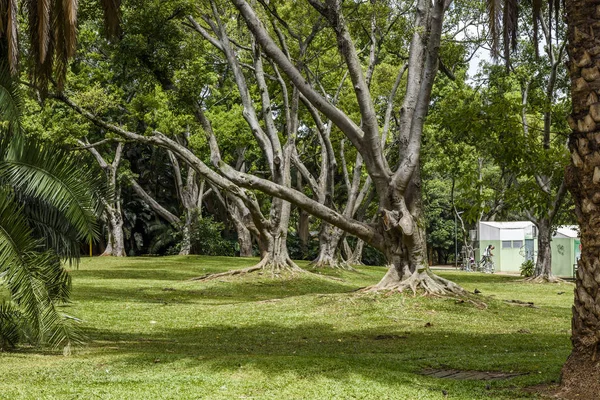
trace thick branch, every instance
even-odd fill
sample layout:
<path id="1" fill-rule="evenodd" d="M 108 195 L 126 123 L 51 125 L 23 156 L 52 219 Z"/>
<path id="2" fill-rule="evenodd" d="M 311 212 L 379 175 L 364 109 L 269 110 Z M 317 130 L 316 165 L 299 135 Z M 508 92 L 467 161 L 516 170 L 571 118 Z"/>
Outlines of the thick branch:
<path id="1" fill-rule="evenodd" d="M 567 191 L 567 188 L 566 179 L 563 178 L 563 179 L 555 197 L 551 207 L 548 214 L 549 216 L 550 221 L 553 221 L 560 208 L 560 207 L 565 196 Z"/>
<path id="2" fill-rule="evenodd" d="M 174 226 L 178 227 L 180 222 L 179 218 L 166 209 L 162 206 L 151 196 L 131 177 L 129 177 L 130 184 L 138 196 L 144 200 L 154 211 L 157 214 L 163 218 L 168 222 Z"/>
<path id="3" fill-rule="evenodd" d="M 418 167 L 422 132 L 425 119 L 428 110 L 433 83 L 437 70 L 443 20 L 446 4 L 449 4 L 449 0 L 442 2 L 436 2 L 433 7 L 425 61 L 420 89 L 411 123 L 409 140 L 403 160 L 395 174 L 391 184 L 401 192 L 404 192 L 413 174 L 414 170 Z"/>
<path id="4" fill-rule="evenodd" d="M 384 123 L 382 132 L 381 143 L 382 148 L 385 147 L 389 131 L 390 123 L 394 105 L 394 101 L 403 76 L 408 68 L 408 64 L 404 64 L 397 76 L 391 91 L 388 97 L 387 101 L 387 105 L 384 119 Z"/>
<path id="5" fill-rule="evenodd" d="M 198 23 L 191 15 L 188 15 L 187 18 L 191 25 L 192 26 L 188 25 L 199 33 L 208 41 L 215 47 L 220 50 L 223 51 L 223 47 L 221 43 L 218 39 L 215 38 L 207 31 L 200 25 Z"/>
<path id="6" fill-rule="evenodd" d="M 104 170 L 109 171 L 111 167 L 101 155 L 95 147 L 95 146 L 88 145 L 88 144 L 80 140 L 78 140 L 78 142 L 81 146 L 86 148 L 96 159 L 100 167 Z"/>

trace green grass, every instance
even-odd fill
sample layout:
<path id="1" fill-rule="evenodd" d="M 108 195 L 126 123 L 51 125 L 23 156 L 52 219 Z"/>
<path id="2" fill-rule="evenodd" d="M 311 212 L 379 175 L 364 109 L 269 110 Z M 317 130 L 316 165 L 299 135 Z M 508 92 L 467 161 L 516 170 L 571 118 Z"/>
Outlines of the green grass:
<path id="1" fill-rule="evenodd" d="M 79 269 L 72 272 L 74 293 L 65 311 L 82 319 L 88 342 L 66 358 L 57 352 L 28 349 L 0 354 L 0 399 L 445 399 L 441 390 L 447 390 L 449 399 L 515 399 L 529 396 L 521 388 L 558 379 L 561 366 L 570 351 L 569 332 L 573 285 L 539 285 L 516 282 L 514 277 L 454 272 L 440 273 L 471 291 L 478 287 L 488 308 L 481 309 L 468 302 L 460 303 L 453 299 L 402 295 L 364 294 L 353 290 L 379 281 L 385 270 L 366 266 L 357 272 L 337 272 L 335 281 L 314 275 L 278 278 L 258 274 L 205 282 L 188 281 L 190 277 L 251 265 L 255 260 L 212 257 L 120 258 L 83 259 Z M 426 368 L 448 368 L 489 371 L 523 372 L 528 374 L 499 382 L 458 381 L 425 377 L 417 373 Z M 533 301 L 539 308 L 519 307 L 502 302 L 510 300 Z"/>

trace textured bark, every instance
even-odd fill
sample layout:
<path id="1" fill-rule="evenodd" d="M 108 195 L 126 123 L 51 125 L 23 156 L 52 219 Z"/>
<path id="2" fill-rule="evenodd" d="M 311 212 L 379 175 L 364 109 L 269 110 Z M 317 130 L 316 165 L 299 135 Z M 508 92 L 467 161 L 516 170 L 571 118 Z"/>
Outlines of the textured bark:
<path id="1" fill-rule="evenodd" d="M 232 199 L 226 206 L 237 234 L 239 249 L 239 257 L 253 257 L 252 232 L 258 235 L 258 233 L 248 214 L 249 214 L 248 210 L 239 199 Z"/>
<path id="2" fill-rule="evenodd" d="M 271 213 L 270 226 L 261 225 L 259 229 L 258 242 L 261 255 L 261 260 L 258 265 L 260 270 L 264 270 L 274 274 L 278 274 L 285 271 L 298 272 L 304 272 L 301 268 L 296 265 L 291 259 L 288 252 L 287 243 L 287 238 L 291 209 L 291 203 L 278 199 L 273 199 Z"/>
<path id="3" fill-rule="evenodd" d="M 185 220 L 181 230 L 182 237 L 181 242 L 180 250 L 178 254 L 181 255 L 189 255 L 191 251 L 191 234 L 192 216 L 191 212 L 186 210 Z"/>
<path id="4" fill-rule="evenodd" d="M 187 179 L 183 179 L 179 162 L 176 156 L 169 149 L 168 154 L 174 173 L 176 187 L 179 198 L 184 210 L 185 217 L 181 229 L 182 237 L 179 255 L 189 255 L 192 249 L 191 240 L 191 231 L 194 218 L 200 215 L 198 211 L 202 202 L 202 194 L 201 185 L 198 184 L 197 176 L 193 168 L 187 167 Z"/>
<path id="5" fill-rule="evenodd" d="M 465 293 L 461 287 L 432 273 L 427 264 L 424 216 L 422 214 L 422 197 L 420 182 L 420 174 L 417 170 L 407 189 L 405 200 L 407 204 L 394 204 L 399 215 L 411 215 L 410 226 L 405 223 L 393 221 L 394 215 L 383 216 L 383 220 L 385 228 L 385 255 L 390 265 L 386 274 L 379 283 L 367 290 L 393 290 L 402 291 L 410 289 L 415 294 L 419 289 L 432 294 L 454 294 L 461 295 Z"/>
<path id="6" fill-rule="evenodd" d="M 550 225 L 550 221 L 546 219 L 547 220 L 539 220 L 537 224 L 538 232 L 538 253 L 533 278 L 535 279 L 539 278 L 545 281 L 554 281 L 555 279 L 552 273 L 552 255 L 551 250 L 552 230 Z"/>
<path id="7" fill-rule="evenodd" d="M 335 227 L 328 223 L 322 222 L 319 238 L 319 253 L 316 259 L 311 262 L 311 265 L 317 268 L 347 268 L 347 264 L 341 258 L 339 249 L 341 240 L 343 236 L 343 231 Z"/>
<path id="8" fill-rule="evenodd" d="M 240 247 L 239 254 L 240 257 L 252 257 L 253 255 L 252 237 L 249 230 L 243 225 L 239 226 L 236 225 L 237 234 L 238 238 L 238 243 Z"/>
<path id="9" fill-rule="evenodd" d="M 125 245 L 125 240 L 123 230 L 123 221 L 120 210 L 108 209 L 104 212 L 107 216 L 107 227 L 109 231 L 107 236 L 107 246 L 105 250 L 100 256 L 109 256 L 124 257 L 126 256 Z"/>
<path id="10" fill-rule="evenodd" d="M 298 223 L 296 229 L 299 242 L 300 249 L 303 259 L 307 257 L 308 251 L 308 247 L 310 236 L 310 215 L 305 211 L 301 209 L 298 209 Z M 298 171 L 296 179 L 296 187 L 298 191 L 303 191 L 302 172 Z M 313 192 L 316 188 L 316 184 L 313 189 Z"/>
<path id="11" fill-rule="evenodd" d="M 587 100 L 593 92 L 596 96 L 600 88 L 600 80 L 590 70 L 597 70 L 600 60 L 600 48 L 595 37 L 600 37 L 600 7 L 593 1 L 587 0 L 583 1 L 567 0 L 565 3 L 568 28 L 568 64 L 572 87 L 571 93 L 573 110 L 570 120 L 570 124 L 573 131 L 570 136 L 569 145 L 572 156 L 571 163 L 566 172 L 566 180 L 575 202 L 576 213 L 580 228 L 582 249 L 577 272 L 571 338 L 573 349 L 562 371 L 563 395 L 574 397 L 580 393 L 583 399 L 589 394 L 596 398 L 600 391 L 600 368 L 597 353 L 600 340 L 600 238 L 600 148 L 600 130 L 591 112 L 591 107 L 598 103 L 588 104 Z"/>
<path id="12" fill-rule="evenodd" d="M 260 237 L 260 233 L 253 222 L 248 209 L 240 198 L 229 193 L 223 194 L 221 190 L 216 186 L 211 183 L 211 189 L 228 213 L 236 231 L 238 240 L 239 250 L 239 257 L 249 257 L 253 256 L 253 247 L 252 236 Z"/>
<path id="13" fill-rule="evenodd" d="M 299 209 L 298 225 L 297 229 L 300 246 L 301 252 L 303 256 L 306 256 L 308 252 L 308 245 L 310 237 L 310 231 L 309 233 L 310 223 L 310 215 L 306 211 Z"/>
<path id="14" fill-rule="evenodd" d="M 346 260 L 347 264 L 352 265 L 364 265 L 363 261 L 362 263 L 362 258 L 364 246 L 365 242 L 363 240 L 359 239 L 358 238 L 355 248 L 350 257 Z"/>

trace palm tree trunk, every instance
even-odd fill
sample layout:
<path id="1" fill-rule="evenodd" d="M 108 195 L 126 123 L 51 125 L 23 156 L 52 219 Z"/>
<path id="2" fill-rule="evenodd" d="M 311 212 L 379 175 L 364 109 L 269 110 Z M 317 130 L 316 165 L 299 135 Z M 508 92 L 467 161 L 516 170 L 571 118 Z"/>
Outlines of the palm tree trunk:
<path id="1" fill-rule="evenodd" d="M 578 265 L 572 323 L 572 352 L 562 370 L 562 388 L 566 396 L 579 395 L 583 398 L 596 398 L 600 390 L 600 366 L 598 362 L 598 347 L 600 340 L 600 188 L 600 153 L 597 148 L 600 141 L 600 128 L 597 124 L 600 119 L 600 103 L 597 98 L 600 87 L 600 48 L 596 44 L 594 37 L 600 37 L 600 7 L 592 0 L 570 0 L 565 3 L 568 28 L 568 64 L 571 80 L 571 89 L 573 112 L 569 119 L 569 124 L 572 130 L 569 140 L 569 147 L 572 155 L 571 164 L 567 169 L 565 178 L 573 197 L 581 233 L 582 252 Z"/>

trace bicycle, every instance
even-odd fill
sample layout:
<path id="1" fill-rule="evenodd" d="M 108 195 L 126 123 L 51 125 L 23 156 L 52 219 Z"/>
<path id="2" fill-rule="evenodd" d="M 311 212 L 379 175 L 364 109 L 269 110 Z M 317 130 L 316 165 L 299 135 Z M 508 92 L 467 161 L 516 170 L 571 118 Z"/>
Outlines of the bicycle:
<path id="1" fill-rule="evenodd" d="M 462 261 L 461 259 L 460 269 L 467 272 L 471 272 L 475 270 L 476 266 L 473 247 L 469 245 L 464 245 L 461 250 L 461 255 Z"/>
<path id="2" fill-rule="evenodd" d="M 480 272 L 493 274 L 495 271 L 495 265 L 491 257 L 484 257 L 481 262 L 477 264 L 477 270 Z"/>

